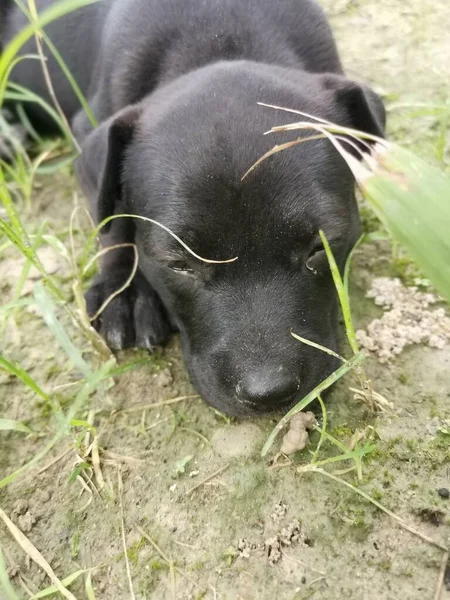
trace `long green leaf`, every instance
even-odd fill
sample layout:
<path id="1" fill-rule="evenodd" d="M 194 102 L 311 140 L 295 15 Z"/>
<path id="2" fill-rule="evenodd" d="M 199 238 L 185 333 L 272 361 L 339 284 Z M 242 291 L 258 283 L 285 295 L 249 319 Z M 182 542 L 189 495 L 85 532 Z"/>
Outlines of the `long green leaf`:
<path id="1" fill-rule="evenodd" d="M 356 171 L 355 174 L 364 194 L 379 218 L 394 237 L 402 244 L 440 293 L 450 302 L 450 178 L 407 150 L 394 145 L 389 145 L 387 150 L 377 146 L 372 155 L 376 162 L 370 171 Z"/>

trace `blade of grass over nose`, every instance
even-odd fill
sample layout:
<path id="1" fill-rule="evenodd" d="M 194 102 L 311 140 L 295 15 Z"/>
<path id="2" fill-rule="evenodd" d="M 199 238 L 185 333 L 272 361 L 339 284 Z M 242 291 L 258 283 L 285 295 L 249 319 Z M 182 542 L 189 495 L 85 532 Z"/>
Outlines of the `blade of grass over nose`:
<path id="1" fill-rule="evenodd" d="M 291 332 L 292 337 L 305 344 L 315 348 L 332 356 L 333 356 L 341 361 L 346 362 L 346 360 L 342 356 L 330 349 L 322 345 L 316 343 L 303 337 L 298 335 L 293 332 Z"/>
<path id="2" fill-rule="evenodd" d="M 264 457 L 270 449 L 275 439 L 278 434 L 295 414 L 303 410 L 315 399 L 344 375 L 362 361 L 365 357 L 360 353 L 359 353 L 335 371 L 310 392 L 285 415 L 278 423 L 269 436 L 261 452 L 261 456 Z"/>

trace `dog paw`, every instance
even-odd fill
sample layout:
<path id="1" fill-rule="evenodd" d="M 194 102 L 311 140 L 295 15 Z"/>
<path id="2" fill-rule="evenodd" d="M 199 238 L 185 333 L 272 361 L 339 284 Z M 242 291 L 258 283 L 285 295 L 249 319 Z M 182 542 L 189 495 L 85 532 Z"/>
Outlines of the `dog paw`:
<path id="1" fill-rule="evenodd" d="M 90 318 L 95 317 L 92 323 L 95 328 L 102 336 L 111 349 L 118 350 L 131 347 L 142 348 L 153 351 L 156 346 L 165 344 L 170 337 L 171 329 L 166 312 L 159 297 L 144 277 L 138 272 L 131 283 L 126 289 L 111 300 L 98 316 L 94 317 L 105 301 L 124 284 L 128 276 L 124 271 L 120 270 L 113 273 L 102 274 L 97 278 L 85 295 L 87 312 Z"/>

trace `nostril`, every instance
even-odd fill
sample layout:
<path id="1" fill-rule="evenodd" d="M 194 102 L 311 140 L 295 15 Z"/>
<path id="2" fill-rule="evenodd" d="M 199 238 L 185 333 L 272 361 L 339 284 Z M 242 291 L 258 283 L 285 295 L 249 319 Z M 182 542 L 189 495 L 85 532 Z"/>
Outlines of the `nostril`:
<path id="1" fill-rule="evenodd" d="M 241 400 L 257 404 L 276 404 L 292 398 L 298 391 L 300 387 L 300 382 L 299 378 L 283 371 L 274 371 L 262 373 L 253 373 L 239 381 L 236 387 L 236 393 Z"/>

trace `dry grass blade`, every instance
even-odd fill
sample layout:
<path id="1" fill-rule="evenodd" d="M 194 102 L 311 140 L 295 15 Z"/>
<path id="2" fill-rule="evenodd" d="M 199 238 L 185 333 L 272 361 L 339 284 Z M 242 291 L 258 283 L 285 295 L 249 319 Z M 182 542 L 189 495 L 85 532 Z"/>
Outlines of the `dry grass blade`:
<path id="1" fill-rule="evenodd" d="M 316 122 L 302 121 L 272 128 L 270 132 L 283 132 L 301 130 L 314 130 L 325 135 L 350 168 L 365 197 L 376 214 L 394 238 L 400 242 L 422 269 L 441 295 L 450 300 L 450 239 L 448 235 L 450 224 L 450 211 L 447 199 L 450 193 L 450 178 L 443 172 L 429 165 L 419 157 L 409 151 L 377 137 L 360 131 L 315 119 Z M 363 153 L 358 147 L 361 161 L 346 150 L 345 145 L 353 145 L 353 139 L 366 145 L 366 149 Z M 375 142 L 369 148 L 364 140 Z M 305 113 L 301 116 L 314 119 L 311 115 Z"/>
<path id="2" fill-rule="evenodd" d="M 131 600 L 135 600 L 135 596 L 131 576 L 130 566 L 128 556 L 126 544 L 125 531 L 124 519 L 123 500 L 123 484 L 120 467 L 117 472 L 118 474 L 118 491 L 120 507 L 121 521 L 121 531 L 122 543 L 124 554 L 124 559 L 125 559 L 127 575 L 129 586 Z"/>
<path id="3" fill-rule="evenodd" d="M 294 338 L 303 343 L 310 346 L 320 350 L 336 358 L 345 363 L 346 359 L 337 353 L 330 349 L 324 346 L 309 340 L 298 335 L 293 332 L 291 334 Z"/>
<path id="4" fill-rule="evenodd" d="M 287 108 L 276 105 L 267 104 L 267 103 L 258 102 L 257 104 L 265 107 L 286 112 L 293 114 L 297 114 L 306 118 L 309 118 L 319 123 L 327 124 L 331 124 L 331 122 L 319 117 L 310 114 L 305 112 Z"/>
<path id="5" fill-rule="evenodd" d="M 192 395 L 180 396 L 175 398 L 162 401 L 151 404 L 142 405 L 128 408 L 121 411 L 126 413 L 133 412 L 138 412 L 144 410 L 158 408 L 165 406 L 175 404 L 187 400 L 196 399 L 201 397 L 197 394 Z"/>
<path id="6" fill-rule="evenodd" d="M 170 559 L 161 549 L 151 537 L 147 534 L 143 528 L 137 525 L 136 524 L 136 528 L 139 533 L 147 540 L 158 553 L 163 560 L 168 564 L 170 564 Z"/>
<path id="7" fill-rule="evenodd" d="M 44 570 L 56 588 L 63 596 L 69 600 L 76 600 L 76 597 L 68 590 L 64 586 L 60 579 L 56 575 L 50 565 L 39 551 L 10 519 L 2 509 L 0 509 L 0 517 L 8 528 L 14 538 L 30 558 Z"/>
<path id="8" fill-rule="evenodd" d="M 436 592 L 435 590 L 434 600 L 439 600 L 441 599 L 446 570 L 449 562 L 449 551 L 447 550 L 442 557 L 441 564 L 439 572 L 438 579 L 436 586 Z"/>
<path id="9" fill-rule="evenodd" d="M 319 139 L 323 139 L 325 136 L 322 134 L 314 135 L 302 138 L 289 142 L 283 144 L 277 145 L 262 156 L 250 167 L 242 177 L 241 180 L 242 181 L 255 169 L 264 161 L 271 156 L 279 152 L 293 147 L 301 143 L 313 140 Z"/>
<path id="10" fill-rule="evenodd" d="M 46 57 L 45 57 L 42 44 L 42 34 L 37 25 L 38 16 L 36 6 L 35 0 L 28 0 L 28 5 L 33 24 L 35 25 L 35 41 L 41 64 L 44 78 L 47 88 L 49 94 L 61 120 L 64 124 L 66 130 L 77 152 L 81 154 L 81 148 L 71 132 L 71 128 L 63 110 L 60 105 L 55 92 L 51 79 Z"/>
<path id="11" fill-rule="evenodd" d="M 98 443 L 98 437 L 96 436 L 93 442 L 91 454 L 93 468 L 98 485 L 100 491 L 105 488 L 105 483 L 101 469 L 100 465 L 100 461 Z"/>
<path id="12" fill-rule="evenodd" d="M 166 563 L 169 568 L 171 577 L 172 591 L 172 595 L 175 600 L 176 596 L 176 589 L 175 568 L 180 574 L 189 579 L 184 572 L 177 568 L 176 569 L 173 561 L 168 555 L 164 553 L 161 549 L 156 543 L 140 526 L 136 525 L 137 530 L 152 546 L 156 550 L 160 556 Z"/>
<path id="13" fill-rule="evenodd" d="M 107 463 L 116 464 L 125 463 L 137 466 L 148 464 L 148 460 L 137 458 L 132 456 L 122 455 L 111 451 L 100 449 L 101 454 L 103 462 Z"/>
<path id="14" fill-rule="evenodd" d="M 63 452 L 55 458 L 53 459 L 38 471 L 39 476 L 41 474 L 50 468 L 65 457 L 70 452 L 74 449 L 72 448 L 68 448 Z"/>
<path id="15" fill-rule="evenodd" d="M 178 236 L 168 227 L 158 221 L 141 215 L 127 214 L 119 214 L 117 215 L 113 215 L 105 219 L 96 227 L 91 237 L 97 237 L 103 227 L 104 227 L 113 220 L 117 218 L 133 218 L 148 222 L 153 224 L 167 232 L 170 235 L 186 250 L 194 257 L 202 262 L 209 264 L 225 264 L 234 262 L 239 258 L 237 257 L 223 260 L 207 259 L 197 254 Z M 90 246 L 89 239 L 87 244 Z"/>
<path id="16" fill-rule="evenodd" d="M 207 438 L 197 431 L 193 429 L 188 427 L 184 427 L 180 426 L 178 429 L 181 431 L 184 431 L 191 434 L 196 437 L 200 439 L 200 440 L 208 445 L 211 445 L 211 443 Z"/>
<path id="17" fill-rule="evenodd" d="M 372 389 L 360 390 L 349 386 L 349 390 L 355 394 L 355 398 L 363 401 L 367 403 L 370 402 L 369 398 L 375 402 L 377 409 L 383 412 L 394 409 L 394 404 L 386 399 L 386 398 L 377 392 Z"/>
<path id="18" fill-rule="evenodd" d="M 227 469 L 229 468 L 230 464 L 231 463 L 227 463 L 227 464 L 223 466 L 210 475 L 205 479 L 198 483 L 187 491 L 185 495 L 190 495 L 191 493 L 200 487 L 206 484 L 217 476 L 222 473 Z"/>
<path id="19" fill-rule="evenodd" d="M 137 247 L 135 244 L 124 244 L 110 247 L 103 249 L 108 251 L 119 247 L 128 246 L 132 246 L 134 253 L 134 260 L 132 269 L 128 277 L 122 286 L 121 286 L 108 297 L 102 304 L 96 312 L 90 319 L 91 322 L 95 321 L 101 314 L 114 298 L 121 294 L 125 289 L 129 287 L 137 271 L 139 262 L 139 257 Z"/>
<path id="20" fill-rule="evenodd" d="M 312 129 L 320 132 L 327 137 L 333 136 L 334 138 L 338 134 L 351 137 L 359 142 L 364 143 L 364 140 L 369 140 L 378 143 L 384 147 L 386 147 L 390 144 L 383 139 L 373 135 L 351 128 L 339 125 L 329 122 L 317 122 L 301 121 L 294 123 L 273 127 L 268 133 L 284 132 L 288 131 L 305 130 Z M 309 115 L 310 118 L 313 118 Z"/>

